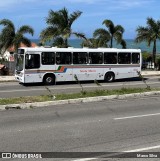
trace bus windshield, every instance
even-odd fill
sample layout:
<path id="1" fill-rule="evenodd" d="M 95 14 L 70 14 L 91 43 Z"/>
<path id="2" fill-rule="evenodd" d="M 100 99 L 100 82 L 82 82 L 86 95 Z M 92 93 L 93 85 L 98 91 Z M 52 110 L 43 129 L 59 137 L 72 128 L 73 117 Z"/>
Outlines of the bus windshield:
<path id="1" fill-rule="evenodd" d="M 24 56 L 25 55 L 19 54 L 17 56 L 16 69 L 18 71 L 22 71 L 23 70 Z"/>

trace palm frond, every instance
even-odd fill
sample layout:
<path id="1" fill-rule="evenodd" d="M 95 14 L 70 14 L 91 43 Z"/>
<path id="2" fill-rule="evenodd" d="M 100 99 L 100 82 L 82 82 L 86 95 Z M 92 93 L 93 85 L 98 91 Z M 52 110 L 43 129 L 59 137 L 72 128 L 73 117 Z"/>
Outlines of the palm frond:
<path id="1" fill-rule="evenodd" d="M 124 33 L 125 30 L 124 29 L 121 25 L 117 25 L 116 27 L 115 25 L 115 32 L 119 32 Z"/>
<path id="2" fill-rule="evenodd" d="M 77 38 L 81 38 L 82 39 L 87 40 L 87 39 L 84 33 L 74 32 L 71 33 L 77 37 Z"/>
<path id="3" fill-rule="evenodd" d="M 75 23 L 75 19 L 76 20 L 81 16 L 82 12 L 80 11 L 75 11 L 77 12 L 72 12 L 74 13 L 70 14 L 69 19 L 69 24 L 70 28 L 73 23 L 74 21 Z"/>
<path id="4" fill-rule="evenodd" d="M 33 37 L 34 32 L 33 28 L 27 25 L 23 25 L 25 26 L 21 26 L 17 32 L 17 33 L 24 34 L 28 33 L 32 35 Z"/>
<path id="5" fill-rule="evenodd" d="M 110 34 L 107 30 L 100 28 L 98 29 L 96 29 L 93 34 L 93 37 L 99 39 L 103 39 L 103 41 L 106 40 L 104 41 L 109 41 L 111 38 Z"/>
<path id="6" fill-rule="evenodd" d="M 7 19 L 3 19 L 1 20 L 0 21 L 0 25 L 2 25 L 6 27 L 7 28 L 11 28 L 9 29 L 15 30 L 14 24 L 13 24 L 11 20 Z"/>
<path id="7" fill-rule="evenodd" d="M 115 26 L 114 27 L 114 23 L 110 20 L 106 19 L 107 20 L 104 20 L 102 24 L 106 26 L 111 34 L 113 35 Z"/>
<path id="8" fill-rule="evenodd" d="M 56 37 L 60 34 L 58 29 L 55 27 L 50 26 L 45 29 L 43 30 L 42 31 L 40 34 L 41 41 L 44 42 L 49 41 Z"/>

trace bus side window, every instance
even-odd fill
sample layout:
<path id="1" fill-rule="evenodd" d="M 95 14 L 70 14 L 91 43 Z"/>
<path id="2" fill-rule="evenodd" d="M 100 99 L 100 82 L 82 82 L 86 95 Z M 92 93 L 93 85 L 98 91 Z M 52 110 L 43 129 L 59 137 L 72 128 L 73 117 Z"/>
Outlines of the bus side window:
<path id="1" fill-rule="evenodd" d="M 104 64 L 117 64 L 117 53 L 116 53 L 112 52 L 114 53 L 110 52 L 111 53 L 108 52 L 106 53 L 104 53 Z"/>
<path id="2" fill-rule="evenodd" d="M 84 52 L 74 52 L 73 55 L 73 64 L 87 64 L 88 62 L 88 53 Z"/>
<path id="3" fill-rule="evenodd" d="M 26 64 L 25 67 L 26 69 L 30 69 L 39 68 L 40 66 L 40 55 L 38 54 L 26 54 L 25 63 Z"/>
<path id="4" fill-rule="evenodd" d="M 132 53 L 132 64 L 139 64 L 140 62 L 140 53 Z"/>
<path id="5" fill-rule="evenodd" d="M 93 61 L 88 62 L 91 64 L 102 64 L 103 62 L 103 53 L 99 52 L 90 52 L 89 54 L 89 58 Z"/>
<path id="6" fill-rule="evenodd" d="M 71 64 L 72 63 L 71 60 L 71 53 L 69 52 L 57 52 L 56 55 L 56 64 Z"/>
<path id="7" fill-rule="evenodd" d="M 125 53 L 122 52 L 118 53 L 118 63 L 121 64 L 130 64 L 131 62 L 131 53 Z"/>
<path id="8" fill-rule="evenodd" d="M 50 65 L 55 64 L 55 53 L 53 52 L 42 52 L 42 56 L 41 54 L 42 60 L 42 64 L 45 65 Z"/>

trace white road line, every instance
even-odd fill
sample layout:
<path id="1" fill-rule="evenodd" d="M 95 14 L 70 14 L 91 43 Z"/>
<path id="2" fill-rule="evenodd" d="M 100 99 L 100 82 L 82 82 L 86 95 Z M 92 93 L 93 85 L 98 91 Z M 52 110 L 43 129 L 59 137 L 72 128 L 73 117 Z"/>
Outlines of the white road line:
<path id="1" fill-rule="evenodd" d="M 142 115 L 130 116 L 126 117 L 114 118 L 114 120 L 122 120 L 136 118 L 147 117 L 151 116 L 155 116 L 160 115 L 160 113 L 156 113 L 154 114 L 150 114 Z"/>
<path id="2" fill-rule="evenodd" d="M 152 150 L 155 149 L 160 148 L 160 145 L 156 145 L 158 146 L 149 147 L 137 149 L 125 151 L 122 152 L 139 152 L 148 150 Z"/>
<path id="3" fill-rule="evenodd" d="M 99 158 L 85 158 L 81 159 L 73 160 L 74 161 L 89 161 L 94 160 Z"/>

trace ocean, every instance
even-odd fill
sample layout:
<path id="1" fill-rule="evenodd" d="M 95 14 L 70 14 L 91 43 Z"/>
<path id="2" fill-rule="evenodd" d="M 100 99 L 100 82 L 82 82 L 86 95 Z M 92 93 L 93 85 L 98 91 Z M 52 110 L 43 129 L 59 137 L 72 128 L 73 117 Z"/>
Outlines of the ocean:
<path id="1" fill-rule="evenodd" d="M 150 45 L 150 47 L 148 47 L 146 42 L 138 43 L 138 44 L 133 41 L 135 40 L 131 39 L 127 39 L 125 40 L 127 44 L 127 48 L 130 49 L 140 49 L 143 51 L 141 52 L 146 51 L 151 53 L 153 48 L 153 44 Z M 81 46 L 82 40 L 80 39 L 69 39 L 69 45 L 75 48 L 81 48 Z M 157 41 L 157 53 L 159 53 L 160 55 L 160 41 Z M 31 41 L 37 43 L 35 44 L 39 44 L 40 40 L 38 39 L 31 39 Z M 116 44 L 114 41 L 113 46 L 115 48 L 121 48 L 121 46 Z M 49 45 L 49 43 L 46 44 Z"/>

